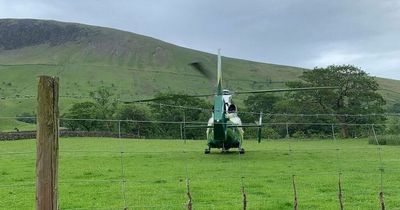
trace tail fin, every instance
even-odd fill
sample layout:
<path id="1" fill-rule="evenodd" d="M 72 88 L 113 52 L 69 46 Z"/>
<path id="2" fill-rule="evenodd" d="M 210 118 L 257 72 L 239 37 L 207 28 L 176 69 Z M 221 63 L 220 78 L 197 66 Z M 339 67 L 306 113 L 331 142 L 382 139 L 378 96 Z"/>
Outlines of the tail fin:
<path id="1" fill-rule="evenodd" d="M 221 64 L 221 60 L 220 49 L 218 49 L 218 58 L 217 75 L 217 95 L 222 95 L 223 90 L 222 89 L 222 75 Z"/>

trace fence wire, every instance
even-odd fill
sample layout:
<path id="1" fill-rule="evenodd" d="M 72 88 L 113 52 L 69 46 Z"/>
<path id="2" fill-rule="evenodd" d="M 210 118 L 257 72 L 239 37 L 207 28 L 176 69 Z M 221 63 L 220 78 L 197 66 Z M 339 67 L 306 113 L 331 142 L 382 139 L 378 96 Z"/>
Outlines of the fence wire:
<path id="1" fill-rule="evenodd" d="M 64 148 L 60 147 L 61 170 L 70 162 L 62 162 L 75 160 L 85 162 L 88 157 L 92 156 L 101 158 L 114 163 L 113 159 L 119 160 L 119 164 L 113 165 L 109 170 L 120 169 L 119 175 L 96 177 L 96 172 L 107 174 L 106 168 L 99 163 L 92 163 L 93 167 L 90 171 L 91 178 L 66 177 L 67 171 L 61 172 L 63 176 L 59 179 L 61 208 L 66 209 L 133 209 L 137 208 L 148 209 L 170 208 L 177 209 L 190 209 L 194 207 L 202 207 L 219 208 L 219 206 L 235 206 L 243 209 L 272 204 L 268 200 L 275 199 L 267 194 L 258 193 L 258 188 L 272 189 L 273 193 L 290 195 L 292 189 L 293 196 L 291 204 L 294 209 L 317 199 L 325 199 L 324 195 L 316 195 L 303 196 L 305 180 L 320 177 L 337 178 L 338 205 L 340 209 L 353 204 L 349 196 L 353 189 L 347 184 L 351 177 L 357 177 L 367 173 L 369 177 L 379 177 L 379 192 L 377 191 L 381 209 L 387 208 L 384 198 L 384 188 L 385 182 L 384 175 L 393 177 L 400 172 L 399 164 L 400 160 L 392 159 L 393 164 L 389 167 L 384 165 L 383 154 L 383 146 L 379 142 L 375 125 L 364 124 L 359 126 L 370 128 L 371 134 L 376 142 L 376 146 L 355 146 L 343 148 L 342 146 L 346 141 L 337 139 L 335 124 L 319 124 L 323 126 L 330 127 L 333 144 L 308 147 L 299 146 L 303 140 L 294 139 L 288 135 L 288 139 L 275 141 L 279 143 L 287 143 L 289 147 L 255 149 L 246 151 L 244 155 L 239 153 L 236 168 L 233 160 L 229 160 L 229 154 L 218 156 L 212 155 L 203 157 L 209 159 L 213 158 L 224 159 L 229 162 L 210 162 L 209 168 L 200 168 L 193 158 L 193 154 L 203 156 L 197 147 L 192 147 L 197 141 L 182 141 L 182 147 L 167 151 L 138 151 L 129 144 L 131 140 L 122 138 L 121 131 L 121 121 L 111 121 L 117 125 L 118 129 L 117 143 L 120 147 L 113 149 L 86 148 L 85 140 L 74 141 L 76 147 Z M 62 189 L 70 185 L 76 186 L 77 190 L 82 189 L 92 188 L 99 198 L 113 197 L 113 188 L 119 184 L 120 204 L 99 207 L 92 203 L 85 207 L 72 207 L 68 202 L 68 197 Z M 12 207 L 18 208 L 18 202 L 14 202 L 21 197 L 29 203 L 35 202 L 28 198 L 32 196 L 24 191 L 34 192 L 35 180 L 28 181 L 11 179 L 6 172 L 1 172 L 4 178 L 0 183 L 0 191 L 20 192 L 6 197 L 11 198 Z M 13 160 L 13 165 L 4 165 L 2 170 L 26 171 L 26 168 L 33 168 L 23 163 L 28 159 L 35 156 L 35 151 L 21 151 L 17 148 L 10 150 L 0 148 L 0 158 L 9 162 Z M 264 154 L 270 157 L 277 157 L 288 153 L 287 170 L 276 168 L 270 174 L 268 164 L 278 160 L 267 161 L 265 165 L 255 171 L 265 171 L 265 175 L 261 173 L 253 174 L 254 170 L 248 157 L 258 154 Z M 329 170 L 301 170 L 303 162 L 298 162 L 304 155 L 317 155 L 322 153 L 331 154 L 337 164 L 327 165 L 327 161 L 320 163 Z M 356 151 L 364 151 L 368 154 L 376 149 L 377 158 L 347 160 L 342 158 L 343 152 L 347 154 Z M 152 156 L 162 157 L 166 163 L 159 163 L 160 167 L 169 164 L 168 171 L 159 171 L 156 165 L 146 165 L 133 160 L 148 157 L 150 161 Z M 366 161 L 378 163 L 377 168 L 345 167 L 348 163 L 361 164 Z M 278 189 L 272 180 L 284 183 L 288 189 Z M 288 131 L 293 124 L 272 124 L 282 126 Z M 210 193 L 216 195 L 218 199 L 208 201 Z M 145 175 L 139 171 L 150 169 L 153 173 Z M 217 186 L 215 190 L 202 188 L 199 186 Z M 388 200 L 396 192 L 393 188 L 390 195 L 386 194 Z M 318 185 L 307 187 L 311 190 L 318 190 Z M 172 196 L 175 203 L 168 204 L 167 200 Z M 307 164 L 318 160 L 304 159 Z M 208 171 L 206 176 L 198 172 L 203 170 Z M 371 191 L 365 188 L 363 193 L 367 194 Z M 162 201 L 155 201 L 160 197 L 165 199 Z M 306 166 L 313 169 L 318 166 Z M 99 143 L 103 140 L 92 140 Z M 7 142 L 2 142 L 4 148 Z M 142 142 L 152 142 L 143 140 Z M 262 185 L 258 183 L 267 183 Z"/>

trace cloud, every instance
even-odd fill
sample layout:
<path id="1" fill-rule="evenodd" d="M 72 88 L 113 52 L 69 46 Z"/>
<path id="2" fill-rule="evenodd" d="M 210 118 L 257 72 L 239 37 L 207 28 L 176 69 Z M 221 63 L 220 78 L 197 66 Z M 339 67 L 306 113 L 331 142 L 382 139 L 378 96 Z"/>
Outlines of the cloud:
<path id="1" fill-rule="evenodd" d="M 361 54 L 352 53 L 337 51 L 329 51 L 331 52 L 327 52 L 320 54 L 315 60 L 311 60 L 307 62 L 310 64 L 308 66 L 312 65 L 321 67 L 326 66 L 332 64 L 349 64 L 353 63 L 358 60 L 365 57 L 365 55 Z"/>
<path id="2" fill-rule="evenodd" d="M 324 52 L 320 54 L 314 59 L 312 59 L 303 65 L 310 68 L 313 67 L 322 67 L 334 64 L 336 65 L 347 64 L 351 64 L 356 66 L 364 70 L 369 69 L 368 72 L 373 76 L 377 76 L 389 78 L 400 78 L 400 50 L 396 50 L 387 52 L 377 52 L 373 53 L 353 52 L 348 51 L 339 49 L 335 49 L 335 50 Z"/>
<path id="3" fill-rule="evenodd" d="M 14 1 L 0 0 L 0 17 L 5 18 L 46 18 L 54 16 L 58 11 L 58 9 L 53 6 L 54 5 L 47 3 L 49 2 L 22 0 L 18 1 Z"/>

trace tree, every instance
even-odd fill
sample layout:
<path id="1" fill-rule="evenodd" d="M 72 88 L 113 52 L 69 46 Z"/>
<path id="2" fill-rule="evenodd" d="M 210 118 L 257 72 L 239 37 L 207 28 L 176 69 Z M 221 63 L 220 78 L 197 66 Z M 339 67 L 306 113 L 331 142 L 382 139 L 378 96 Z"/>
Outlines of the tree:
<path id="1" fill-rule="evenodd" d="M 98 123 L 94 121 L 84 120 L 73 120 L 76 119 L 91 119 L 96 118 L 97 110 L 97 106 L 95 103 L 91 102 L 84 102 L 80 103 L 77 103 L 72 106 L 68 111 L 68 112 L 63 115 L 63 118 L 68 118 L 72 120 L 68 120 L 62 121 L 62 126 L 67 127 L 73 131 L 77 130 L 81 130 L 88 131 L 96 130 Z"/>
<path id="2" fill-rule="evenodd" d="M 37 123 L 36 122 L 36 115 L 33 111 L 32 113 L 27 112 L 23 112 L 22 114 L 17 115 L 17 120 L 23 122 L 33 124 Z"/>
<path id="3" fill-rule="evenodd" d="M 120 108 L 117 114 L 119 120 L 125 120 L 146 121 L 151 121 L 152 117 L 149 109 L 147 106 L 143 106 L 139 105 L 129 104 L 130 105 L 125 105 Z M 154 126 L 152 123 L 148 122 L 121 122 L 121 128 L 123 132 L 129 132 L 137 134 L 139 136 L 143 136 L 147 137 L 153 134 Z"/>
<path id="4" fill-rule="evenodd" d="M 386 128 L 386 133 L 391 134 L 400 134 L 400 120 L 398 116 L 391 116 L 390 118 L 389 116 L 387 122 L 388 124 Z"/>
<path id="5" fill-rule="evenodd" d="M 398 102 L 394 104 L 388 108 L 388 112 L 395 113 L 400 113 L 400 102 Z"/>
<path id="6" fill-rule="evenodd" d="M 211 106 L 208 102 L 203 99 L 188 96 L 183 94 L 161 93 L 156 96 L 159 100 L 152 104 L 150 104 L 151 109 L 154 114 L 155 118 L 160 121 L 187 122 L 204 122 L 206 123 L 211 115 Z M 169 137 L 176 138 L 180 136 L 180 124 L 158 124 L 158 132 L 164 135 Z M 205 129 L 185 129 L 186 133 L 186 138 L 191 138 L 196 139 L 201 138 L 205 138 Z"/>
<path id="7" fill-rule="evenodd" d="M 277 96 L 270 93 L 265 93 L 263 94 L 254 94 L 249 96 L 244 100 L 245 108 L 245 112 L 240 113 L 240 116 L 243 122 L 258 122 L 259 118 L 259 113 L 262 112 L 264 116 L 263 117 L 263 122 L 270 122 L 274 119 L 270 116 L 266 115 L 266 114 L 275 112 L 278 104 L 284 99 L 280 96 Z M 262 129 L 262 136 L 270 138 L 276 138 L 277 135 L 276 128 L 266 127 Z M 256 138 L 257 134 L 257 129 L 251 128 L 244 128 L 245 133 L 245 138 Z"/>
<path id="8" fill-rule="evenodd" d="M 342 137 L 349 137 L 349 130 L 348 123 L 375 123 L 382 122 L 385 118 L 377 116 L 373 118 L 367 117 L 364 118 L 348 116 L 344 114 L 361 114 L 380 113 L 384 112 L 383 105 L 385 105 L 385 101 L 381 95 L 377 92 L 379 86 L 375 79 L 360 69 L 351 65 L 332 65 L 325 68 L 315 68 L 311 71 L 305 71 L 301 77 L 302 81 L 288 83 L 287 86 L 294 88 L 298 87 L 321 86 L 334 86 L 338 89 L 326 90 L 306 91 L 289 93 L 297 109 L 301 109 L 305 113 L 333 113 L 338 114 L 335 118 L 336 122 L 341 123 L 340 130 Z"/>
<path id="9" fill-rule="evenodd" d="M 244 100 L 244 103 L 247 109 L 247 111 L 254 112 L 258 112 L 262 111 L 264 113 L 269 113 L 273 112 L 276 103 L 283 99 L 282 98 L 282 97 L 266 93 L 262 94 L 256 94 L 248 96 L 248 98 Z"/>
<path id="10" fill-rule="evenodd" d="M 114 94 L 111 92 L 111 88 L 103 86 L 96 90 L 97 91 L 90 92 L 90 96 L 92 97 L 95 102 L 96 106 L 96 118 L 101 119 L 113 119 L 117 109 L 118 101 L 113 98 Z M 112 131 L 114 126 L 113 127 L 113 122 L 110 121 L 106 121 L 106 122 L 102 124 L 106 127 L 102 128 L 105 129 L 109 131 Z"/>
<path id="11" fill-rule="evenodd" d="M 245 112 L 240 115 L 242 121 L 247 122 L 253 122 L 257 121 L 258 123 L 259 115 L 260 111 L 264 114 L 270 113 L 274 112 L 277 103 L 282 100 L 282 97 L 273 95 L 271 94 L 266 93 L 264 94 L 256 94 L 248 96 L 244 101 L 245 107 Z M 269 120 L 270 118 L 269 119 L 265 119 L 265 120 Z"/>
<path id="12" fill-rule="evenodd" d="M 387 122 L 389 124 L 386 129 L 386 133 L 393 134 L 399 134 L 400 132 L 400 120 L 399 116 L 389 116 Z M 390 106 L 387 111 L 391 113 L 400 113 L 400 102 L 399 102 Z"/>

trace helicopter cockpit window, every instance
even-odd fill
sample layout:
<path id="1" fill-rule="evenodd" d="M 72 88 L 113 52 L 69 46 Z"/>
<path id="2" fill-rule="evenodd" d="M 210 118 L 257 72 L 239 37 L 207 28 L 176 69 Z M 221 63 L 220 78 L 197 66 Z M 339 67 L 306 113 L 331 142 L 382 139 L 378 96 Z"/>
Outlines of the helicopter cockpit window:
<path id="1" fill-rule="evenodd" d="M 238 110 L 237 109 L 236 105 L 232 104 L 228 107 L 228 113 L 234 113 Z"/>
<path id="2" fill-rule="evenodd" d="M 223 95 L 231 95 L 230 91 L 228 90 L 223 90 Z"/>

